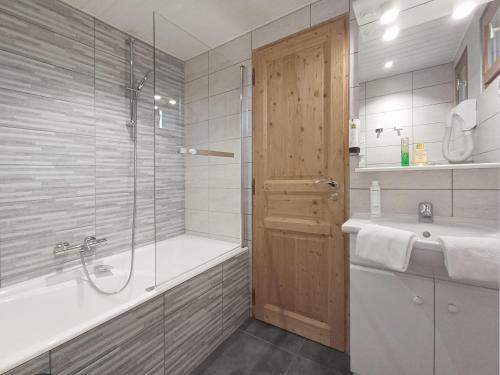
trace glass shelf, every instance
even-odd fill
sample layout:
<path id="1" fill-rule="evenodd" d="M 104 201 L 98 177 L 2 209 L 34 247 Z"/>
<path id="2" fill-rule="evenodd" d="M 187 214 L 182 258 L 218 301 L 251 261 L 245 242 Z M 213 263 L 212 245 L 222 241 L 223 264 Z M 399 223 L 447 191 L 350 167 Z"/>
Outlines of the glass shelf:
<path id="1" fill-rule="evenodd" d="M 468 164 L 441 164 L 437 165 L 415 166 L 402 167 L 402 166 L 375 167 L 370 167 L 356 168 L 354 172 L 382 172 L 405 171 L 414 171 L 437 170 L 467 169 L 479 169 L 496 168 L 500 168 L 500 163 L 470 163 Z"/>

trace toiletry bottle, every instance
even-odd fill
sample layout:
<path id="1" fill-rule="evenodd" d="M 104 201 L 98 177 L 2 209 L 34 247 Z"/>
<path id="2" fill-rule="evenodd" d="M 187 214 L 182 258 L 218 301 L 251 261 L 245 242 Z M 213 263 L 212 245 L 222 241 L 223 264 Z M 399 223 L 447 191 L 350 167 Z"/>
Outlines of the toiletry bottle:
<path id="1" fill-rule="evenodd" d="M 427 165 L 427 155 L 425 149 L 425 145 L 422 143 L 417 143 L 416 148 L 414 156 L 414 164 L 418 166 L 422 166 Z"/>
<path id="2" fill-rule="evenodd" d="M 409 166 L 410 162 L 409 149 L 409 139 L 408 137 L 405 137 L 401 138 L 401 166 Z"/>
<path id="3" fill-rule="evenodd" d="M 372 181 L 372 183 L 370 189 L 370 209 L 371 217 L 380 217 L 381 215 L 381 193 L 380 186 L 378 181 Z"/>
<path id="4" fill-rule="evenodd" d="M 350 155 L 359 155 L 360 151 L 359 136 L 360 120 L 358 119 L 351 119 L 349 123 L 349 151 Z"/>

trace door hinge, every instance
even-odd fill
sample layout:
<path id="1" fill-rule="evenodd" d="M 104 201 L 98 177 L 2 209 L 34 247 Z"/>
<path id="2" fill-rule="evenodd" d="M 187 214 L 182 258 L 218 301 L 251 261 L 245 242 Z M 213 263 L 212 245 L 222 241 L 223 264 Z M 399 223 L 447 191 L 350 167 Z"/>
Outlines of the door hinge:
<path id="1" fill-rule="evenodd" d="M 252 195 L 255 195 L 255 178 L 252 178 Z"/>
<path id="2" fill-rule="evenodd" d="M 255 68 L 253 68 L 252 71 L 252 85 L 255 86 Z"/>
<path id="3" fill-rule="evenodd" d="M 255 288 L 253 288 L 252 291 L 252 305 L 255 305 Z"/>

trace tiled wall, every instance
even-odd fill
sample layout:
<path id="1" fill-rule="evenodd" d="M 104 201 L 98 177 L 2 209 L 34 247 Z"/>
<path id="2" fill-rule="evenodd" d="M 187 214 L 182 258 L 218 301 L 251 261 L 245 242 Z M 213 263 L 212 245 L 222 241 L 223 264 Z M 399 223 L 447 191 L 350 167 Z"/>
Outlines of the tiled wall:
<path id="1" fill-rule="evenodd" d="M 189 374 L 220 344 L 244 323 L 250 314 L 250 300 L 248 266 L 249 253 L 245 252 L 190 279 L 176 287 L 105 323 L 4 374 L 7 375 L 32 375 L 36 373 L 51 373 L 55 375 L 147 374 Z"/>
<path id="2" fill-rule="evenodd" d="M 338 16 L 349 12 L 350 6 L 348 0 L 321 0 L 263 26 L 195 58 L 186 62 L 186 141 L 189 146 L 234 152 L 237 156 L 235 160 L 229 160 L 191 156 L 187 157 L 186 180 L 186 228 L 188 232 L 233 240 L 239 238 L 240 232 L 239 228 L 240 198 L 239 190 L 240 182 L 239 162 L 240 158 L 239 85 L 239 65 L 245 65 L 244 96 L 244 136 L 243 141 L 244 185 L 246 200 L 245 223 L 247 238 L 251 247 L 252 233 L 252 196 L 251 192 L 252 176 L 252 141 L 251 54 L 253 50 Z"/>
<path id="3" fill-rule="evenodd" d="M 109 244 L 101 250 L 103 254 L 130 249 L 132 186 L 132 144 L 126 125 L 129 113 L 127 60 L 128 54 L 127 35 L 56 0 L 0 1 L 0 282 L 4 286 L 44 274 L 76 259 L 76 255 L 54 259 L 53 248 L 58 241 L 81 243 L 85 236 L 94 235 L 108 238 Z M 139 245 L 154 242 L 154 143 L 153 80 L 149 80 L 141 95 L 138 114 L 138 157 L 139 161 L 137 239 Z M 162 94 L 182 96 L 184 69 L 181 62 L 165 54 L 157 53 L 157 62 L 160 73 L 157 78 L 157 86 L 170 92 Z M 171 235 L 183 231 L 183 193 L 173 197 L 174 208 L 169 210 L 168 225 L 159 227 L 157 231 Z M 153 68 L 153 47 L 136 41 L 136 81 Z M 160 178 L 163 167 L 169 167 L 169 178 L 159 188 L 166 188 L 173 179 L 183 184 L 183 161 L 166 156 L 156 171 Z M 182 129 L 176 126 L 182 118 L 168 129 L 182 137 Z M 164 139 L 166 147 L 175 140 L 157 137 L 157 143 Z M 168 118 L 183 115 L 176 110 Z"/>
<path id="4" fill-rule="evenodd" d="M 186 144 L 190 147 L 235 153 L 235 158 L 196 156 L 186 155 L 186 230 L 191 233 L 239 242 L 240 238 L 241 186 L 241 141 L 244 147 L 243 163 L 251 164 L 251 38 L 249 33 L 241 37 L 186 62 Z M 243 115 L 245 121 L 243 139 L 240 135 L 240 66 L 244 66 Z M 247 199 L 251 201 L 251 189 L 245 189 Z"/>
<path id="5" fill-rule="evenodd" d="M 381 196 L 383 213 L 391 213 L 417 215 L 418 202 L 425 201 L 433 202 L 436 216 L 473 218 L 495 220 L 499 220 L 500 175 L 498 169 L 482 169 L 480 170 L 452 170 L 397 172 L 357 173 L 351 170 L 351 213 L 370 212 L 369 189 L 372 180 L 378 180 L 381 186 L 382 192 Z M 351 156 L 352 169 L 357 158 Z"/>
<path id="6" fill-rule="evenodd" d="M 411 150 L 413 150 L 416 143 L 424 143 L 429 163 L 441 163 L 445 161 L 441 151 L 447 114 L 453 106 L 454 96 L 453 86 L 454 72 L 452 64 L 447 64 L 362 83 L 359 86 L 359 116 L 364 130 L 362 136 L 366 141 L 366 166 L 380 166 L 401 165 L 401 137 L 409 137 Z M 378 128 L 383 128 L 383 133 L 378 136 L 374 131 Z M 402 128 L 400 137 L 393 127 Z M 413 156 L 411 151 L 411 161 Z"/>

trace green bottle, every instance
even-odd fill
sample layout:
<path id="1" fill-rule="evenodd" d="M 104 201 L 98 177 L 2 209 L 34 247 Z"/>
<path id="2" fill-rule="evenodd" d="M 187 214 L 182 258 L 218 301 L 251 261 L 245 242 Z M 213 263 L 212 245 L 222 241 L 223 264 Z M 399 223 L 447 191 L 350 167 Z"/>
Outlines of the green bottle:
<path id="1" fill-rule="evenodd" d="M 409 139 L 408 137 L 405 137 L 401 138 L 401 166 L 409 166 L 410 162 L 409 149 Z"/>

